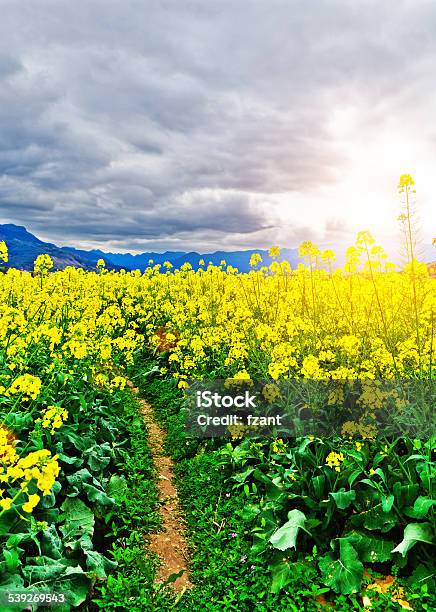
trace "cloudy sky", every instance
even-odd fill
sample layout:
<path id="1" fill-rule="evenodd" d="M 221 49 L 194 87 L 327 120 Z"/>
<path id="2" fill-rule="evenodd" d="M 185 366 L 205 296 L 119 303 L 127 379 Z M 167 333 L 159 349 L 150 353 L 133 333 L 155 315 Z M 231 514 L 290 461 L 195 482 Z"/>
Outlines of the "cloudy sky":
<path id="1" fill-rule="evenodd" d="M 61 244 L 121 250 L 205 250 L 262 247 L 277 244 L 293 247 L 306 238 L 323 243 L 351 242 L 358 229 L 370 229 L 381 242 L 395 238 L 400 204 L 396 189 L 400 173 L 410 172 L 415 180 L 424 240 L 433 238 L 436 158 L 436 2 L 429 0 L 101 0 L 0 0 L 0 221 L 23 224 L 40 237 Z"/>

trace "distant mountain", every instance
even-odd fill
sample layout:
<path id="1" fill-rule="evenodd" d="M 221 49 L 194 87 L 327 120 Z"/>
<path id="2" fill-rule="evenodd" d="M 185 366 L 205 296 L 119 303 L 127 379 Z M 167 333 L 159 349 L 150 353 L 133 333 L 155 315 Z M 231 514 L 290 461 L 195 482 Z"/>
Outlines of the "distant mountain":
<path id="1" fill-rule="evenodd" d="M 34 261 L 38 255 L 45 253 L 49 254 L 53 260 L 55 268 L 62 269 L 68 266 L 73 266 L 83 268 L 89 268 L 92 264 L 84 257 L 80 257 L 74 254 L 64 250 L 51 243 L 43 242 L 26 230 L 25 227 L 12 224 L 0 224 L 0 241 L 5 241 L 7 245 L 9 253 L 9 265 L 24 270 L 32 270 Z"/>
<path id="2" fill-rule="evenodd" d="M 204 260 L 206 267 L 210 261 L 214 265 L 219 265 L 222 260 L 226 260 L 226 264 L 236 268 L 241 272 L 248 272 L 250 269 L 250 260 L 253 253 L 259 253 L 262 258 L 262 265 L 270 265 L 273 260 L 268 254 L 268 250 L 256 249 L 258 250 L 247 250 L 227 252 L 228 251 L 219 251 L 211 253 L 207 253 L 203 254 L 195 252 L 186 253 L 182 256 L 172 261 L 174 268 L 180 268 L 186 262 L 190 263 L 193 268 L 198 268 L 199 260 Z M 281 254 L 281 259 L 286 260 L 290 263 L 292 267 L 296 267 L 300 261 L 298 254 L 297 249 L 282 249 Z"/>
<path id="3" fill-rule="evenodd" d="M 180 269 L 184 262 L 188 262 L 196 270 L 199 266 L 199 261 L 203 259 L 206 265 L 210 262 L 215 265 L 219 265 L 222 260 L 242 272 L 248 272 L 250 268 L 249 262 L 253 253 L 259 253 L 262 257 L 263 265 L 269 265 L 272 261 L 267 250 L 253 249 L 227 252 L 223 251 L 208 253 L 169 251 L 163 253 L 153 252 L 146 252 L 138 254 L 106 252 L 98 249 L 90 250 L 83 250 L 72 247 L 59 247 L 54 244 L 42 241 L 27 231 L 25 227 L 12 224 L 0 225 L 0 241 L 5 240 L 9 250 L 9 265 L 23 270 L 32 270 L 34 261 L 39 254 L 47 253 L 53 258 L 55 269 L 62 269 L 68 266 L 73 266 L 86 269 L 95 269 L 98 259 L 103 258 L 108 269 L 145 270 L 151 260 L 156 264 L 163 264 L 166 260 L 173 264 L 174 269 Z M 297 249 L 282 249 L 281 258 L 288 261 L 294 269 L 301 262 Z M 424 245 L 422 256 L 428 262 L 434 261 L 436 249 L 430 245 Z M 343 265 L 344 259 L 345 247 L 337 247 L 338 257 L 336 265 Z M 398 256 L 393 258 L 400 265 Z M 391 255 L 394 250 L 387 249 Z"/>
<path id="4" fill-rule="evenodd" d="M 186 262 L 190 263 L 194 269 L 199 267 L 199 261 L 203 259 L 207 265 L 210 261 L 216 266 L 224 259 L 227 264 L 237 268 L 243 273 L 250 269 L 249 263 L 252 253 L 259 252 L 262 256 L 264 264 L 268 265 L 272 261 L 266 250 L 249 250 L 228 252 L 224 251 L 203 254 L 195 252 L 169 251 L 163 253 L 153 252 L 146 252 L 135 255 L 131 254 L 113 253 L 95 249 L 87 251 L 71 247 L 59 247 L 54 244 L 45 242 L 28 232 L 25 227 L 12 224 L 0 224 L 0 241 L 4 240 L 8 246 L 9 254 L 9 266 L 25 270 L 32 270 L 34 261 L 39 254 L 46 253 L 52 257 L 55 269 L 62 269 L 68 266 L 73 266 L 86 269 L 95 269 L 98 259 L 103 258 L 108 269 L 119 269 L 124 268 L 128 270 L 138 269 L 143 270 L 149 265 L 150 259 L 156 264 L 163 264 L 166 260 L 173 264 L 174 269 L 178 269 Z M 298 255 L 296 249 L 284 249 L 281 256 L 295 266 L 298 262 Z"/>
<path id="5" fill-rule="evenodd" d="M 63 247 L 63 250 L 67 251 L 80 257 L 84 257 L 95 262 L 100 258 L 104 258 L 106 262 L 110 262 L 115 265 L 129 270 L 136 269 L 144 269 L 148 266 L 151 259 L 156 264 L 161 264 L 167 260 L 172 262 L 176 259 L 183 257 L 185 253 L 181 251 L 160 253 L 154 252 L 146 252 L 134 255 L 130 253 L 125 254 L 121 253 L 104 252 L 100 250 L 91 250 L 89 251 L 81 250 L 71 247 Z"/>

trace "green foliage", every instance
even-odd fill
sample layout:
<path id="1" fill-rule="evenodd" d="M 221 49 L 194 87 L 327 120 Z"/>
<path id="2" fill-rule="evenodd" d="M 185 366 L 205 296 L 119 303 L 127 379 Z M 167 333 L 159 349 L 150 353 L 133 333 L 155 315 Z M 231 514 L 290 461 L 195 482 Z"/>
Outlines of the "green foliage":
<path id="1" fill-rule="evenodd" d="M 58 456 L 61 471 L 50 495 L 44 496 L 28 519 L 19 521 L 12 509 L 0 516 L 0 542 L 3 550 L 0 559 L 0 591 L 4 593 L 14 589 L 29 593 L 54 592 L 67 594 L 67 609 L 83 604 L 90 590 L 105 581 L 110 573 L 115 571 L 116 562 L 109 551 L 116 538 L 129 533 L 130 521 L 141 519 L 141 524 L 155 529 L 159 521 L 155 512 L 156 496 L 152 483 L 153 471 L 145 443 L 145 432 L 137 411 L 137 406 L 128 391 L 118 391 L 113 395 L 95 390 L 87 384 L 82 372 L 66 378 L 63 373 L 54 371 L 47 392 L 23 411 L 18 403 L 12 404 L 6 396 L 0 403 L 0 419 L 18 439 L 16 445 L 17 451 L 21 452 L 22 440 L 30 440 L 25 447 L 26 454 L 45 447 Z M 36 424 L 43 407 L 53 402 L 54 397 L 69 412 L 69 419 L 54 435 Z M 131 470 L 132 452 L 136 444 L 136 470 Z M 129 520 L 122 522 L 119 517 L 129 505 Z"/>
<path id="2" fill-rule="evenodd" d="M 359 444 L 341 439 L 301 439 L 271 444 L 246 439 L 237 445 L 227 444 L 221 451 L 222 461 L 234 483 L 234 490 L 244 490 L 249 509 L 242 514 L 251 528 L 253 540 L 252 553 L 273 556 L 275 547 L 287 552 L 295 562 L 315 544 L 321 556 L 319 563 L 324 584 L 343 594 L 360 591 L 364 565 L 386 564 L 385 572 L 396 565 L 405 577 L 420 563 L 430 571 L 434 571 L 434 505 L 431 496 L 432 476 L 434 468 L 431 458 L 432 441 L 424 443 L 405 438 L 392 441 L 367 441 Z M 272 578 L 275 589 L 284 582 L 285 568 L 273 566 Z M 328 461 L 330 453 L 339 451 L 343 458 L 338 469 L 331 468 Z M 301 537 L 296 538 L 299 528 L 303 528 Z M 421 453 L 415 453 L 419 444 Z"/>

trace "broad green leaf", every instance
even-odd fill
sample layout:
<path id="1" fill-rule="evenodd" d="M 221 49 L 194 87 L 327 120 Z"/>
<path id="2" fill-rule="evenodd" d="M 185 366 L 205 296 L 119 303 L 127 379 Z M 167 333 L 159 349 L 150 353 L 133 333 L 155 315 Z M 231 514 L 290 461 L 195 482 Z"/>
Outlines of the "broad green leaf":
<path id="1" fill-rule="evenodd" d="M 331 492 L 330 495 L 335 501 L 336 505 L 339 509 L 345 509 L 349 507 L 356 498 L 356 494 L 355 490 L 347 491 L 343 487 L 336 493 Z"/>
<path id="2" fill-rule="evenodd" d="M 41 549 L 43 554 L 53 559 L 60 559 L 62 556 L 62 542 L 56 530 L 56 526 L 52 523 L 47 529 L 43 531 L 41 541 Z"/>
<path id="3" fill-rule="evenodd" d="M 431 507 L 436 504 L 436 500 L 423 496 L 419 496 L 415 501 L 413 508 L 406 508 L 404 511 L 406 515 L 417 519 L 425 517 L 428 513 Z"/>
<path id="4" fill-rule="evenodd" d="M 357 552 L 346 538 L 339 538 L 339 558 L 335 558 L 331 553 L 321 558 L 319 565 L 325 584 L 333 589 L 336 593 L 349 594 L 358 592 L 360 588 L 364 570 L 363 564 L 359 560 Z"/>
<path id="5" fill-rule="evenodd" d="M 385 562 L 391 559 L 391 553 L 394 542 L 390 540 L 374 537 L 365 533 L 356 531 L 347 535 L 346 538 L 353 546 L 357 552 L 360 560 L 366 563 Z"/>
<path id="6" fill-rule="evenodd" d="M 126 493 L 128 486 L 126 481 L 124 477 L 113 474 L 110 479 L 110 480 L 105 489 L 108 496 L 115 498 L 120 498 Z"/>
<path id="7" fill-rule="evenodd" d="M 22 577 L 16 573 L 14 574 L 7 574 L 2 578 L 0 578 L 0 600 L 2 604 L 1 607 L 1 612 L 17 612 L 17 605 L 8 605 L 8 594 L 16 592 L 21 592 L 25 591 L 24 583 Z"/>
<path id="8" fill-rule="evenodd" d="M 64 609 L 71 609 L 71 607 L 77 607 L 84 602 L 93 584 L 93 582 L 84 572 L 80 566 L 74 567 L 67 567 L 65 572 L 55 584 L 54 589 L 58 592 L 64 592 L 70 607 Z"/>
<path id="9" fill-rule="evenodd" d="M 290 564 L 282 561 L 270 566 L 272 574 L 272 582 L 270 590 L 271 593 L 279 593 L 290 581 L 292 575 L 291 571 Z"/>
<path id="10" fill-rule="evenodd" d="M 402 542 L 391 551 L 394 552 L 398 552 L 404 557 L 411 548 L 418 542 L 422 542 L 430 544 L 434 543 L 431 524 L 427 522 L 428 523 L 411 523 L 406 526 Z"/>
<path id="11" fill-rule="evenodd" d="M 314 490 L 315 496 L 318 500 L 321 500 L 324 494 L 325 482 L 326 479 L 324 475 L 319 475 L 314 477 L 311 481 Z"/>
<path id="12" fill-rule="evenodd" d="M 93 572 L 98 579 L 103 580 L 107 578 L 107 571 L 115 569 L 117 566 L 116 562 L 111 561 L 101 554 L 96 551 L 89 550 L 85 552 L 87 560 L 87 566 L 88 570 Z"/>
<path id="13" fill-rule="evenodd" d="M 79 467 L 84 464 L 83 463 L 83 459 L 80 457 L 71 457 L 63 453 L 59 453 L 59 459 L 60 461 L 69 465 L 73 465 L 77 467 Z"/>
<path id="14" fill-rule="evenodd" d="M 60 491 L 62 487 L 59 481 L 56 481 L 53 486 L 51 490 L 49 495 L 44 495 L 42 498 L 41 502 L 41 507 L 46 509 L 53 508 L 56 504 L 56 496 Z"/>
<path id="15" fill-rule="evenodd" d="M 394 495 L 390 495 L 382 498 L 382 502 L 381 503 L 383 512 L 387 513 L 391 511 L 394 501 Z"/>
<path id="16" fill-rule="evenodd" d="M 68 481 L 71 485 L 81 488 L 82 483 L 92 480 L 92 476 L 88 469 L 84 468 L 66 477 Z"/>
<path id="17" fill-rule="evenodd" d="M 97 502 L 103 505 L 114 505 L 115 503 L 114 498 L 108 497 L 105 492 L 99 489 L 92 485 L 85 483 L 83 485 L 83 489 L 86 493 L 89 501 L 93 502 Z"/>
<path id="18" fill-rule="evenodd" d="M 423 564 L 419 564 L 408 579 L 407 581 L 411 587 L 419 585 L 426 583 L 429 585 L 429 590 L 434 589 L 436 572 L 435 574 L 435 568 L 427 567 Z"/>
<path id="19" fill-rule="evenodd" d="M 75 541 L 85 534 L 92 536 L 94 531 L 94 516 L 90 509 L 80 500 L 76 498 L 67 498 L 63 503 L 61 507 L 63 513 L 62 518 L 64 522 L 60 529 L 66 542 L 71 541 Z"/>
<path id="20" fill-rule="evenodd" d="M 406 506 L 411 506 L 414 502 L 418 496 L 419 486 L 418 484 L 406 485 L 402 485 L 398 482 L 396 482 L 393 487 L 393 493 L 395 497 L 397 507 L 401 509 Z"/>
<path id="21" fill-rule="evenodd" d="M 357 478 L 362 474 L 362 470 L 361 469 L 357 469 L 353 471 L 348 478 L 348 483 L 350 487 L 351 487 Z"/>
<path id="22" fill-rule="evenodd" d="M 305 529 L 304 527 L 306 520 L 305 514 L 296 508 L 288 513 L 288 521 L 271 536 L 269 542 L 276 548 L 283 551 L 289 548 L 295 548 L 297 536 L 300 529 Z"/>
<path id="23" fill-rule="evenodd" d="M 268 500 L 275 501 L 285 494 L 284 493 L 283 489 L 274 484 L 271 479 L 266 476 L 260 469 L 256 469 L 253 473 L 253 477 L 257 480 L 265 484 L 266 494 L 266 499 Z"/>
<path id="24" fill-rule="evenodd" d="M 62 559 L 60 560 L 55 560 L 45 556 L 27 559 L 27 564 L 22 569 L 24 577 L 28 579 L 30 583 L 42 581 L 43 582 L 51 581 L 55 580 L 64 573 L 68 562 Z"/>
<path id="25" fill-rule="evenodd" d="M 381 503 L 374 506 L 367 511 L 363 512 L 358 516 L 364 516 L 364 528 L 371 530 L 380 530 L 384 532 L 388 531 L 394 527 L 397 523 L 397 516 L 392 511 L 388 512 L 383 512 Z"/>
<path id="26" fill-rule="evenodd" d="M 15 573 L 17 569 L 20 564 L 19 554 L 18 554 L 17 550 L 11 549 L 12 550 L 7 549 L 3 549 L 3 556 L 5 560 L 6 568 L 11 574 Z"/>

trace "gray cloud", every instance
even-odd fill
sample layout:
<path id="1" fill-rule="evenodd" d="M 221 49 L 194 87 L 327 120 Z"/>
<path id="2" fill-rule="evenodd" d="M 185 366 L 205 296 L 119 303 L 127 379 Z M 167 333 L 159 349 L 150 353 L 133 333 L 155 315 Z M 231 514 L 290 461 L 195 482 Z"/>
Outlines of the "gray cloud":
<path id="1" fill-rule="evenodd" d="M 85 0 L 73 3 L 63 0 L 3 0 L 0 28 L 0 220 L 19 222 L 42 236 L 64 244 L 115 245 L 120 249 L 165 248 L 191 248 L 264 246 L 276 241 L 277 234 L 294 241 L 313 235 L 313 230 L 300 220 L 297 203 L 292 210 L 289 230 L 284 230 L 274 212 L 274 196 L 287 191 L 292 209 L 292 194 L 316 193 L 319 188 L 337 180 L 338 173 L 347 171 L 348 163 L 331 130 L 331 119 L 338 104 L 357 107 L 362 127 L 369 135 L 380 127 L 391 111 L 421 126 L 424 117 L 431 117 L 432 99 L 421 94 L 434 86 L 432 66 L 436 56 L 436 5 L 430 2 L 321 0 L 310 2 L 281 0 L 221 1 L 184 0 Z M 334 218 L 325 220 L 325 239 L 343 235 L 343 225 Z M 435 138 L 434 130 L 428 130 L 428 139 Z"/>

